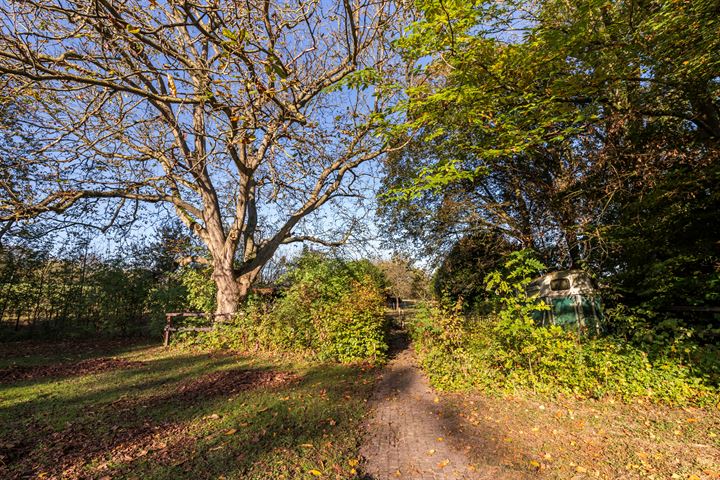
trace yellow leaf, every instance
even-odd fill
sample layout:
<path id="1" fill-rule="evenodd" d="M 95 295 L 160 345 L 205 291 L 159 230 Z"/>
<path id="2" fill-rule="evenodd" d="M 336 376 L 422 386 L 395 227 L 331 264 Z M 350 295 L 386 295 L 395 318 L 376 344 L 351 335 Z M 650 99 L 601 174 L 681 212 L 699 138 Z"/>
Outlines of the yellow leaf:
<path id="1" fill-rule="evenodd" d="M 322 473 L 321 472 L 315 469 L 312 469 L 308 471 L 309 474 L 318 477 L 322 475 Z"/>
<path id="2" fill-rule="evenodd" d="M 443 468 L 447 466 L 450 462 L 448 459 L 446 459 L 438 463 L 437 462 L 437 466 L 440 468 Z"/>
<path id="3" fill-rule="evenodd" d="M 127 26 L 126 24 L 126 31 L 133 34 L 136 34 L 140 32 L 140 28 L 136 28 L 132 27 L 128 24 Z"/>
<path id="4" fill-rule="evenodd" d="M 586 467 L 578 466 L 576 468 L 576 472 L 581 473 L 586 473 L 587 471 Z"/>
<path id="5" fill-rule="evenodd" d="M 534 460 L 530 461 L 530 466 L 535 469 L 540 469 L 541 465 L 540 463 Z"/>
<path id="6" fill-rule="evenodd" d="M 223 433 L 225 433 L 225 435 L 234 435 L 237 431 L 237 429 L 233 428 L 231 429 L 229 429 Z"/>
<path id="7" fill-rule="evenodd" d="M 701 478 L 697 475 L 693 474 L 688 477 L 688 480 L 701 480 Z"/>
<path id="8" fill-rule="evenodd" d="M 305 443 L 298 445 L 301 447 L 308 448 L 312 448 L 315 446 L 311 443 Z"/>
<path id="9" fill-rule="evenodd" d="M 357 466 L 359 462 L 357 459 L 350 459 L 348 462 L 348 464 L 352 467 Z"/>

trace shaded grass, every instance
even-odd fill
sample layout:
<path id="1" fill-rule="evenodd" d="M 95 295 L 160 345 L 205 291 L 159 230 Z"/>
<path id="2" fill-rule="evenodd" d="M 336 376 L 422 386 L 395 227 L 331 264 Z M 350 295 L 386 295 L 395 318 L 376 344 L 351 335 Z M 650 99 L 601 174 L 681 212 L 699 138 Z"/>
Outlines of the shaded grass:
<path id="1" fill-rule="evenodd" d="M 372 387 L 373 372 L 368 367 L 296 362 L 200 352 L 191 353 L 146 347 L 128 349 L 119 358 L 143 362 L 140 366 L 75 377 L 45 378 L 0 386 L 0 478 L 24 478 L 41 475 L 60 478 L 243 478 L 307 478 L 309 470 L 318 470 L 326 478 L 351 478 L 358 447 L 357 427 L 366 410 L 366 401 Z"/>

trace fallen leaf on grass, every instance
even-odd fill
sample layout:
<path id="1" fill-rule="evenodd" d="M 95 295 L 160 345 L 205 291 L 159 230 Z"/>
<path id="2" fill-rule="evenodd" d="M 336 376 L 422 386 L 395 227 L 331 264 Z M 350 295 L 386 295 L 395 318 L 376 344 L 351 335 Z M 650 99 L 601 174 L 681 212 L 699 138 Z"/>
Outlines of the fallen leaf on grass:
<path id="1" fill-rule="evenodd" d="M 534 460 L 533 460 L 529 462 L 532 469 L 538 470 L 541 468 L 541 464 L 538 462 Z"/>
<path id="2" fill-rule="evenodd" d="M 357 466 L 359 462 L 357 459 L 350 459 L 348 462 L 348 464 L 352 467 Z"/>
<path id="3" fill-rule="evenodd" d="M 443 468 L 449 465 L 450 461 L 447 459 L 446 459 L 438 463 L 437 464 L 437 465 L 439 468 Z"/>
<path id="4" fill-rule="evenodd" d="M 309 474 L 313 476 L 318 477 L 322 475 L 323 474 L 319 471 L 315 469 L 312 469 L 308 471 Z"/>
<path id="5" fill-rule="evenodd" d="M 233 428 L 224 432 L 225 435 L 235 435 L 233 434 L 237 433 L 237 429 Z"/>
<path id="6" fill-rule="evenodd" d="M 308 448 L 312 448 L 315 446 L 311 443 L 305 443 L 298 445 L 301 447 Z"/>

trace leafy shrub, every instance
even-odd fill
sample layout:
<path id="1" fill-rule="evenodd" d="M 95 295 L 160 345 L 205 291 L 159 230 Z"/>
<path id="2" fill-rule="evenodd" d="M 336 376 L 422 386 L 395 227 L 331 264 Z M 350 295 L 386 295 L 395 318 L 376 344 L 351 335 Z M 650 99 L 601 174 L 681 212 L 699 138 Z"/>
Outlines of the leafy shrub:
<path id="1" fill-rule="evenodd" d="M 201 268 L 185 267 L 180 272 L 182 285 L 187 293 L 186 302 L 187 306 L 193 311 L 206 312 L 211 312 L 215 310 L 216 294 L 217 288 L 211 277 L 212 270 L 208 268 Z"/>
<path id="2" fill-rule="evenodd" d="M 270 305 L 256 297 L 251 297 L 237 316 L 231 321 L 219 325 L 217 329 L 204 335 L 195 335 L 190 342 L 201 342 L 206 346 L 246 350 L 259 349 L 277 352 L 294 352 L 313 356 L 319 359 L 346 362 L 383 359 L 387 351 L 384 287 L 384 275 L 368 261 L 347 261 L 325 257 L 316 253 L 307 253 L 300 257 L 282 281 L 288 285 L 282 297 Z"/>
<path id="3" fill-rule="evenodd" d="M 498 294 L 496 313 L 485 316 L 467 317 L 462 315 L 462 306 L 442 302 L 425 306 L 416 317 L 410 330 L 423 366 L 436 386 L 445 389 L 461 389 L 474 388 L 509 392 L 519 389 L 530 389 L 543 394 L 569 394 L 585 397 L 615 396 L 627 400 L 642 398 L 674 404 L 701 403 L 717 399 L 717 379 L 706 369 L 698 369 L 686 354 L 699 350 L 698 346 L 687 339 L 680 341 L 675 337 L 654 343 L 652 348 L 619 336 L 582 340 L 574 333 L 557 326 L 537 327 L 529 315 L 539 307 L 523 293 L 530 276 L 539 265 L 524 253 L 512 254 L 506 265 L 506 272 L 488 275 L 488 286 Z M 645 335 L 637 318 L 629 320 L 635 325 L 635 335 Z M 713 365 L 717 366 L 718 359 L 715 355 Z"/>
<path id="4" fill-rule="evenodd" d="M 368 261 L 346 261 L 324 257 L 315 253 L 307 253 L 300 258 L 295 268 L 288 273 L 286 280 L 290 285 L 283 297 L 278 301 L 269 315 L 277 341 L 284 347 L 291 350 L 304 349 L 314 352 L 319 358 L 345 362 L 357 360 L 383 358 L 387 350 L 383 287 L 384 279 L 382 273 Z"/>

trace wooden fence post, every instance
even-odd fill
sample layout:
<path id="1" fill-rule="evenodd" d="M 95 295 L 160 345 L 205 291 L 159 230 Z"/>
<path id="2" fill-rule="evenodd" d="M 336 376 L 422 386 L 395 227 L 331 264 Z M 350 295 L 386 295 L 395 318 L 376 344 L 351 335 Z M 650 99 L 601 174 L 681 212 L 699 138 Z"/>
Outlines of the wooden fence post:
<path id="1" fill-rule="evenodd" d="M 169 346 L 170 332 L 172 322 L 172 318 L 171 314 L 166 314 L 166 325 L 164 331 L 164 337 L 163 344 L 164 348 Z"/>

